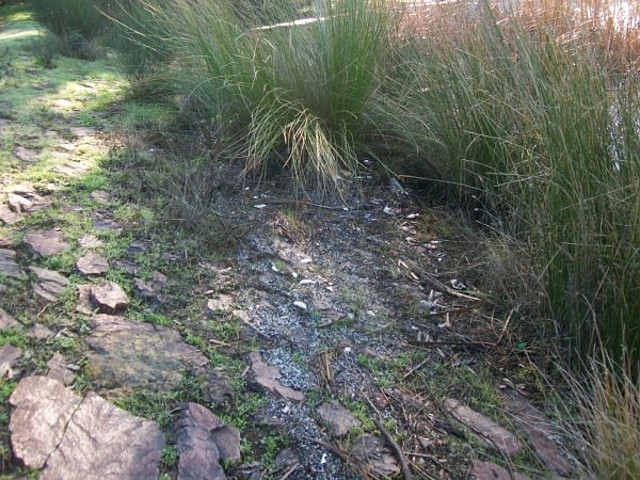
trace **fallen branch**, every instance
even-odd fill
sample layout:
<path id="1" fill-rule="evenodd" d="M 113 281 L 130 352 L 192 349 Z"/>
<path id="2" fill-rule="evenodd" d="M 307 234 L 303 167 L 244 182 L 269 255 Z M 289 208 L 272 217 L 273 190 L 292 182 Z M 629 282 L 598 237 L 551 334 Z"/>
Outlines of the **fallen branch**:
<path id="1" fill-rule="evenodd" d="M 372 420 L 396 455 L 397 458 L 400 463 L 404 480 L 412 480 L 413 476 L 401 449 L 390 434 L 383 425 L 381 414 L 362 389 L 361 393 L 363 397 L 374 411 L 375 416 Z"/>

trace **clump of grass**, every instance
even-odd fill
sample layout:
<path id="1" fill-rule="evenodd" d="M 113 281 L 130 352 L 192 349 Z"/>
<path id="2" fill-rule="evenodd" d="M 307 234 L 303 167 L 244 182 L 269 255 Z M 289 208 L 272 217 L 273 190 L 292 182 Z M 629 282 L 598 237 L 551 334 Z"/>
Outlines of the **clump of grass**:
<path id="1" fill-rule="evenodd" d="M 28 0 L 28 7 L 32 10 L 35 19 L 45 26 L 56 35 L 63 38 L 72 34 L 78 34 L 89 41 L 104 33 L 108 23 L 99 9 L 107 6 L 108 2 L 99 0 Z"/>
<path id="2" fill-rule="evenodd" d="M 633 375 L 627 365 L 623 367 L 614 364 L 610 358 L 604 356 L 604 360 L 592 362 L 586 369 L 586 380 L 579 381 L 574 377 L 570 377 L 573 400 L 576 404 L 579 421 L 574 424 L 571 430 L 576 442 L 582 449 L 582 462 L 590 477 L 608 480 L 630 480 L 640 478 L 640 377 Z"/>
<path id="3" fill-rule="evenodd" d="M 636 194 L 640 183 L 640 117 L 640 82 L 634 69 L 638 58 L 629 53 L 640 37 L 633 31 L 620 32 L 615 50 L 601 41 L 613 27 L 601 18 L 586 25 L 576 17 L 560 17 L 553 9 L 559 2 L 533 2 L 522 2 L 520 9 L 505 11 L 484 2 L 472 9 L 466 4 L 432 8 L 422 19 L 423 37 L 410 39 L 404 51 L 407 60 L 402 81 L 419 128 L 415 137 L 440 175 L 462 199 L 475 198 L 492 213 L 500 230 L 528 244 L 533 265 L 546 294 L 548 310 L 566 335 L 566 344 L 580 364 L 603 345 L 619 364 L 625 350 L 637 364 L 640 359 L 640 296 L 635 294 L 640 281 L 638 249 L 640 245 L 640 205 Z"/>
<path id="4" fill-rule="evenodd" d="M 310 21 L 302 24 L 269 24 L 275 20 L 295 19 L 298 15 L 297 2 L 285 0 L 274 2 L 258 13 L 243 3 L 207 0 L 199 3 L 198 10 L 187 0 L 165 3 L 156 1 L 141 2 L 147 16 L 153 17 L 145 25 L 153 24 L 156 32 L 137 36 L 137 41 L 150 48 L 162 41 L 172 54 L 171 75 L 163 75 L 164 81 L 179 91 L 188 106 L 214 122 L 229 126 L 236 135 L 236 151 L 246 156 L 246 172 L 261 171 L 273 160 L 290 169 L 299 184 L 313 183 L 326 188 L 338 186 L 347 172 L 354 172 L 358 166 L 357 150 L 371 124 L 367 113 L 379 83 L 379 66 L 387 51 L 390 31 L 394 29 L 394 16 L 383 2 L 363 2 L 354 0 L 318 1 Z"/>

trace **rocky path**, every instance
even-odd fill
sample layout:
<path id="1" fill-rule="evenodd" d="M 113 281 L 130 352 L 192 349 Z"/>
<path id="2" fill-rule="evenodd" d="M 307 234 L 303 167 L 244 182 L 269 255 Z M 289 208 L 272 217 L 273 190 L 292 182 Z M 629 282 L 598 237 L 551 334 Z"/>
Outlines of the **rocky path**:
<path id="1" fill-rule="evenodd" d="M 233 248 L 215 251 L 184 246 L 174 225 L 163 227 L 141 197 L 117 184 L 125 169 L 144 176 L 134 158 L 151 147 L 138 142 L 132 158 L 130 145 L 118 138 L 114 108 L 96 108 L 96 99 L 110 94 L 117 103 L 121 86 L 110 67 L 76 62 L 64 83 L 33 63 L 22 42 L 9 41 L 7 26 L 0 30 L 0 48 L 6 48 L 0 120 L 0 382 L 6 394 L 5 450 L 0 468 L 10 479 L 34 468 L 42 479 L 270 478 L 293 479 L 412 478 L 534 478 L 548 475 L 571 476 L 572 466 L 557 442 L 557 428 L 528 399 L 527 387 L 493 375 L 494 383 L 480 374 L 484 352 L 506 340 L 504 328 L 487 337 L 486 313 L 495 307 L 472 266 L 483 253 L 443 213 L 421 205 L 400 190 L 371 183 L 352 205 L 309 205 L 289 201 L 286 190 L 263 184 L 245 190 L 238 184 L 218 193 L 218 206 L 243 226 L 243 234 Z"/>

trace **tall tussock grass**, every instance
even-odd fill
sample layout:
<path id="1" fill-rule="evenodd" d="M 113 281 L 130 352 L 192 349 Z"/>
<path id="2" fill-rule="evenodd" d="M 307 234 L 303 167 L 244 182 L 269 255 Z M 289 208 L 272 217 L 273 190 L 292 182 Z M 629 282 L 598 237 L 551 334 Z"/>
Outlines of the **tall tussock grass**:
<path id="1" fill-rule="evenodd" d="M 152 25 L 153 31 L 140 31 L 139 24 L 130 24 L 129 37 L 151 51 L 170 49 L 171 60 L 163 78 L 185 101 L 185 105 L 198 110 L 209 121 L 228 124 L 235 135 L 237 149 L 246 159 L 247 171 L 261 170 L 273 159 L 287 166 L 300 184 L 313 184 L 329 189 L 338 188 L 344 178 L 357 169 L 359 147 L 372 122 L 368 112 L 379 84 L 379 66 L 390 46 L 390 34 L 396 24 L 396 14 L 381 1 L 365 2 L 357 0 L 315 1 L 313 15 L 307 22 L 291 23 L 300 16 L 298 1 L 279 0 L 259 9 L 249 3 L 226 0 L 202 0 L 196 5 L 186 0 L 167 2 L 147 0 L 139 3 L 146 13 L 145 26 Z M 119 21 L 126 23 L 128 18 L 124 15 Z"/>
<path id="2" fill-rule="evenodd" d="M 33 11 L 35 19 L 44 25 L 53 33 L 61 38 L 73 35 L 79 35 L 87 40 L 91 40 L 103 34 L 109 25 L 107 20 L 100 10 L 108 7 L 111 0 L 27 0 L 27 6 Z"/>
<path id="3" fill-rule="evenodd" d="M 572 406 L 575 412 L 569 412 L 571 420 L 570 434 L 583 451 L 579 455 L 586 477 L 607 480 L 632 480 L 640 478 L 640 377 L 630 375 L 627 365 L 623 368 L 628 374 L 620 376 L 620 365 L 615 365 L 605 353 L 600 361 L 592 360 L 580 377 L 568 375 L 571 394 L 575 402 Z"/>
<path id="4" fill-rule="evenodd" d="M 509 9 L 485 2 L 456 4 L 430 9 L 406 27 L 420 27 L 421 35 L 406 36 L 411 39 L 405 51 L 411 65 L 407 79 L 415 93 L 408 98 L 417 117 L 428 119 L 429 133 L 416 132 L 431 161 L 461 196 L 477 195 L 501 222 L 501 228 L 531 245 L 531 255 L 545 291 L 551 316 L 562 326 L 563 342 L 579 363 L 604 347 L 618 364 L 626 351 L 637 373 L 640 360 L 640 281 L 639 257 L 640 237 L 640 81 L 637 55 L 632 53 L 638 40 L 635 29 L 616 30 L 612 19 L 601 16 L 588 22 L 573 9 L 564 8 L 565 2 L 514 1 Z M 600 2 L 591 2 L 592 11 L 605 12 Z M 605 41 L 615 35 L 616 44 Z"/>

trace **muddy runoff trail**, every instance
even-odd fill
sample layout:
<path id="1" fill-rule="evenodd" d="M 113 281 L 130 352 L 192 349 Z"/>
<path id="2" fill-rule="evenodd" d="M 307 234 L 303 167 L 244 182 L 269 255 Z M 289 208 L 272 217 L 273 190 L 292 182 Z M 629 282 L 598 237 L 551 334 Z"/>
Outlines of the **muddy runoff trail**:
<path id="1" fill-rule="evenodd" d="M 164 218 L 148 182 L 164 153 L 144 129 L 122 131 L 129 105 L 119 92 L 125 87 L 110 65 L 62 61 L 55 74 L 38 66 L 22 44 L 13 42 L 6 65 L 10 70 L 1 95 L 2 172 L 0 178 L 0 371 L 4 402 L 2 474 L 17 478 L 27 469 L 39 470 L 39 478 L 357 479 L 364 478 L 533 478 L 551 474 L 570 477 L 571 465 L 556 442 L 555 427 L 528 399 L 530 385 L 503 379 L 511 371 L 489 365 L 497 349 L 502 358 L 519 355 L 506 318 L 495 320 L 497 298 L 484 287 L 477 266 L 485 261 L 484 246 L 459 228 L 445 211 L 428 206 L 397 184 L 367 180 L 351 204 L 296 201 L 287 190 L 270 183 L 236 183 L 234 164 L 214 168 L 212 202 L 233 241 L 198 245 L 199 236 Z"/>

